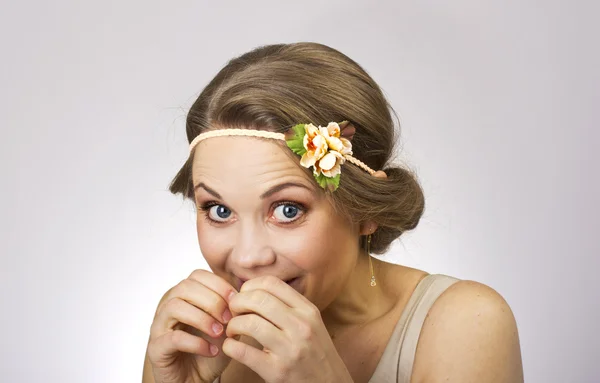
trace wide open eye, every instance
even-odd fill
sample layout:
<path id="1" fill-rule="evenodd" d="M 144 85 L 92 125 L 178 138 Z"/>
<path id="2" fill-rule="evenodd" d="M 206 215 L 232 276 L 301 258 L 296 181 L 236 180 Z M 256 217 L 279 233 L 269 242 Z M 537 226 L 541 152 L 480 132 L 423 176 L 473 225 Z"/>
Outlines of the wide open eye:
<path id="1" fill-rule="evenodd" d="M 273 217 L 278 221 L 282 223 L 289 223 L 294 221 L 301 217 L 305 210 L 302 206 L 294 203 L 288 202 L 283 202 L 276 207 L 273 212 Z"/>
<path id="2" fill-rule="evenodd" d="M 208 217 L 212 220 L 219 222 L 226 222 L 231 215 L 231 210 L 229 210 L 226 206 L 220 205 L 216 205 L 210 206 L 208 209 Z"/>

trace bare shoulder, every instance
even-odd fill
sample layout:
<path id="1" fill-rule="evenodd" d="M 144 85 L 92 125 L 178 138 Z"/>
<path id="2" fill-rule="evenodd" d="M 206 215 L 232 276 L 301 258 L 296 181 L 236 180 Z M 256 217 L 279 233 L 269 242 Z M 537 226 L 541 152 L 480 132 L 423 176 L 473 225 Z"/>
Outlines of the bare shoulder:
<path id="1" fill-rule="evenodd" d="M 416 352 L 412 378 L 413 383 L 442 381 L 449 382 L 523 382 L 523 374 L 519 339 L 516 321 L 512 311 L 505 299 L 494 289 L 481 283 L 466 280 L 457 282 L 446 290 L 436 301 L 428 313 L 422 328 Z"/>

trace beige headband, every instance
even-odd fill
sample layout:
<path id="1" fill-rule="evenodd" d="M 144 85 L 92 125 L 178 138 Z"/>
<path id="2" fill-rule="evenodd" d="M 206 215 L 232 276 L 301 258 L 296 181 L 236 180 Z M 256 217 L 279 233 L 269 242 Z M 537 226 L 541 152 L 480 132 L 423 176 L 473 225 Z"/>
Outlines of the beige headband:
<path id="1" fill-rule="evenodd" d="M 243 129 L 224 129 L 214 130 L 202 133 L 193 139 L 189 146 L 190 155 L 198 143 L 210 138 L 228 136 L 239 136 L 256 137 L 284 141 L 297 154 L 302 156 L 300 163 L 305 167 L 313 169 L 313 173 L 319 184 L 324 188 L 335 190 L 339 184 L 340 166 L 347 160 L 374 176 L 375 171 L 362 162 L 352 156 L 352 147 L 349 140 L 340 135 L 340 128 L 338 123 L 332 122 L 326 127 L 317 127 L 312 124 L 298 124 L 292 128 L 295 134 L 292 138 L 288 138 L 282 133 L 278 133 L 261 130 Z"/>

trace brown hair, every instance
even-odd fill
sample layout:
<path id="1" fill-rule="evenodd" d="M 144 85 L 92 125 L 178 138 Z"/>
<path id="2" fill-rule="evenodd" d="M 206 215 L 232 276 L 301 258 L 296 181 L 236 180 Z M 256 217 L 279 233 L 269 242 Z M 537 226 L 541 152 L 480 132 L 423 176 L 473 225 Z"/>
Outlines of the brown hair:
<path id="1" fill-rule="evenodd" d="M 337 50 L 318 43 L 293 43 L 262 46 L 231 60 L 202 91 L 187 115 L 186 128 L 188 143 L 201 133 L 215 127 L 260 129 L 281 132 L 298 123 L 311 123 L 324 126 L 333 121 L 350 121 L 357 129 L 352 141 L 353 155 L 375 170 L 385 170 L 388 179 L 377 178 L 348 163 L 344 164 L 339 188 L 330 195 L 334 208 L 356 223 L 372 220 L 379 226 L 371 238 L 371 253 L 383 254 L 392 242 L 404 232 L 416 227 L 424 211 L 424 195 L 414 173 L 402 167 L 391 165 L 397 140 L 392 116 L 397 117 L 379 87 L 361 66 Z M 193 161 L 193 153 L 172 181 L 169 190 L 173 193 L 194 200 L 191 169 Z"/>

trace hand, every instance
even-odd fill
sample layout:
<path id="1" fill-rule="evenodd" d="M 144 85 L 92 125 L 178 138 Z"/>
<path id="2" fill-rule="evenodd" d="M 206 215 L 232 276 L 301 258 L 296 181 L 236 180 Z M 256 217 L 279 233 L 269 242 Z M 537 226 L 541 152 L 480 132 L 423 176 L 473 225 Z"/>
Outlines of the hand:
<path id="1" fill-rule="evenodd" d="M 147 354 L 151 364 L 155 383 L 212 383 L 225 369 L 231 360 L 219 350 L 225 338 L 224 326 L 232 317 L 228 307 L 230 295 L 238 292 L 227 281 L 208 271 L 196 269 L 188 278 L 180 282 L 166 293 L 158 307 L 151 328 Z"/>
<path id="2" fill-rule="evenodd" d="M 319 310 L 306 298 L 280 279 L 271 276 L 258 278 L 245 282 L 238 295 L 232 298 L 229 305 L 234 317 L 229 323 L 226 330 L 227 336 L 222 349 L 225 354 L 253 370 L 268 383 L 291 382 L 352 382 L 351 377 L 344 363 L 338 354 L 321 318 Z M 247 335 L 259 342 L 264 348 L 260 350 L 232 338 L 238 335 Z"/>

